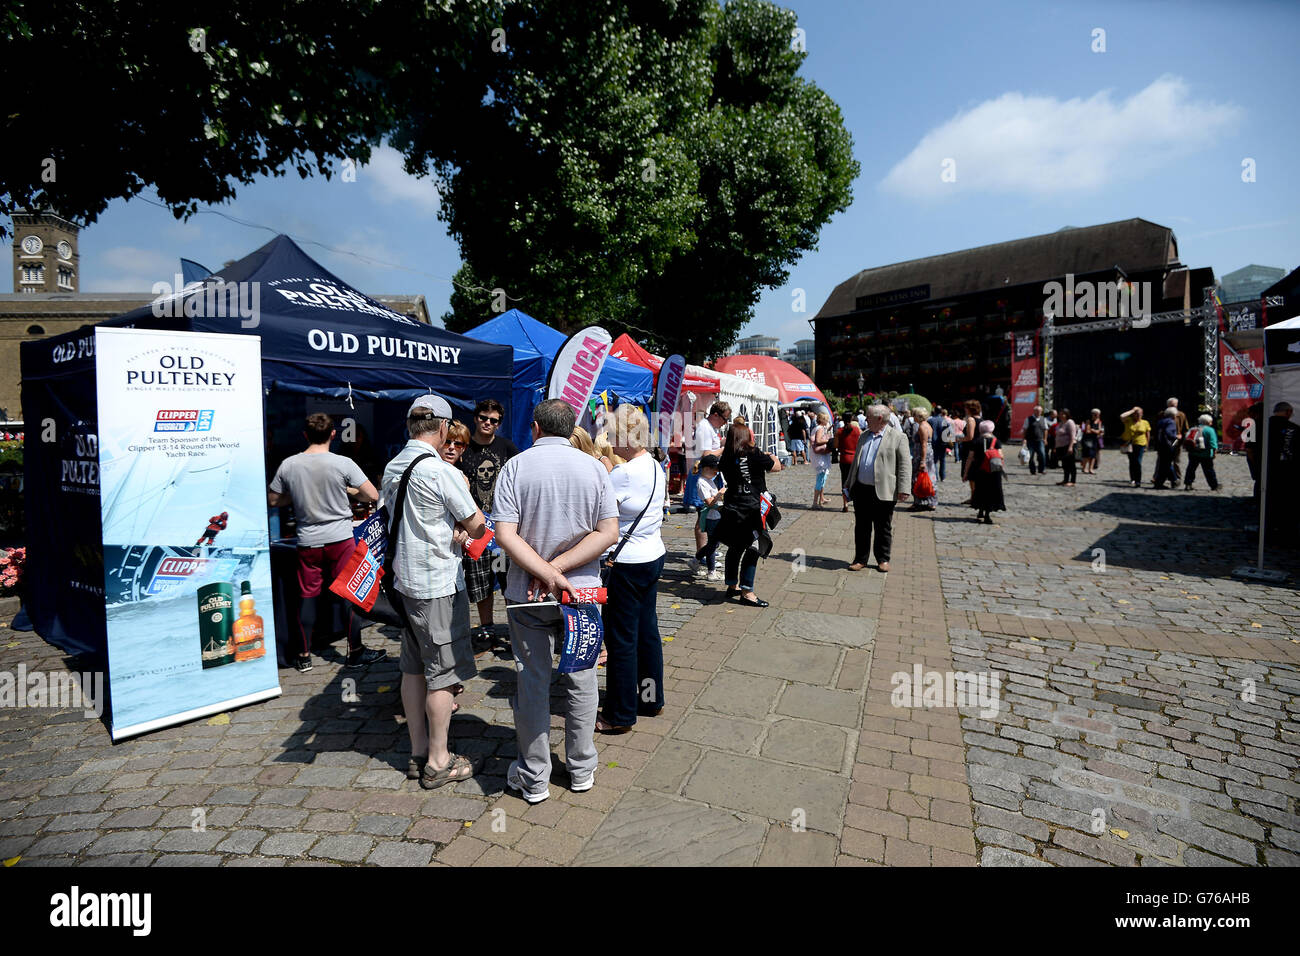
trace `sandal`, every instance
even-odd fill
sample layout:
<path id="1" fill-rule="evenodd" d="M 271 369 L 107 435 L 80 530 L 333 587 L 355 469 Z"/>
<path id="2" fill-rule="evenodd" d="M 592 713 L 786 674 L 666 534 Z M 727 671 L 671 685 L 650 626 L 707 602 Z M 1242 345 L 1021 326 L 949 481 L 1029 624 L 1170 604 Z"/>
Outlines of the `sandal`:
<path id="1" fill-rule="evenodd" d="M 435 769 L 431 763 L 425 765 L 420 777 L 420 786 L 425 789 L 434 789 L 450 783 L 458 782 L 471 778 L 474 772 L 473 767 L 469 759 L 462 755 L 451 754 L 447 765 L 440 769 Z"/>
<path id="2" fill-rule="evenodd" d="M 633 730 L 633 726 L 615 726 L 604 716 L 602 712 L 598 712 L 595 728 L 596 732 L 609 735 L 616 735 L 625 734 Z"/>
<path id="3" fill-rule="evenodd" d="M 407 778 L 413 780 L 420 779 L 423 771 L 427 763 L 427 755 L 422 756 L 412 756 L 408 762 L 406 773 Z"/>

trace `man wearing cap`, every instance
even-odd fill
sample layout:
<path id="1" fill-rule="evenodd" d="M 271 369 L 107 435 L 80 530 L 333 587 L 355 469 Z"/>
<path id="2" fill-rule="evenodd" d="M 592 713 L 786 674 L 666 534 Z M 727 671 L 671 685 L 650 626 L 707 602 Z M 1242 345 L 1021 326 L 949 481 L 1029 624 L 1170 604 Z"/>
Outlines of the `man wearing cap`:
<path id="1" fill-rule="evenodd" d="M 336 579 L 355 550 L 350 497 L 369 503 L 378 500 L 377 491 L 354 460 L 328 451 L 336 432 L 332 417 L 321 412 L 307 416 L 303 434 L 308 446 L 304 452 L 286 458 L 278 468 L 268 490 L 268 503 L 274 507 L 293 505 L 297 530 L 298 579 L 301 601 L 299 615 L 301 649 L 294 666 L 302 673 L 312 669 L 312 638 L 323 586 Z M 347 604 L 348 651 L 345 668 L 365 667 L 386 657 L 385 650 L 364 648 L 361 637 L 362 621 Z M 224 528 L 225 513 L 219 518 Z"/>
<path id="2" fill-rule="evenodd" d="M 461 544 L 469 538 L 479 539 L 486 531 L 485 519 L 471 497 L 464 476 L 438 454 L 447 438 L 452 411 L 445 399 L 432 394 L 418 397 L 407 412 L 408 443 L 385 469 L 382 482 L 385 501 L 389 508 L 390 533 L 398 518 L 396 499 L 404 474 L 411 472 L 400 514 L 393 564 L 393 583 L 409 624 L 402 632 L 401 672 L 403 705 L 411 741 L 411 757 L 406 775 L 428 790 L 465 779 L 474 773 L 469 760 L 448 750 L 448 727 L 453 708 L 454 687 L 477 674 L 470 636 L 469 606 L 462 572 Z"/>
<path id="3" fill-rule="evenodd" d="M 560 593 L 601 586 L 598 559 L 619 537 L 619 510 L 611 479 L 601 462 L 569 444 L 575 423 L 574 409 L 561 399 L 540 402 L 534 411 L 533 446 L 507 462 L 497 478 L 494 514 L 497 540 L 510 559 L 506 592 L 508 619 L 517 672 L 517 692 L 513 701 L 518 757 L 507 772 L 507 785 L 534 805 L 548 798 L 551 772 L 550 729 L 553 658 L 562 641 L 562 616 L 555 604 L 518 608 L 509 604 L 554 600 Z M 594 737 L 598 699 L 597 672 L 594 668 L 560 675 L 567 702 L 565 718 L 566 762 L 573 792 L 583 792 L 592 788 L 597 758 Z"/>

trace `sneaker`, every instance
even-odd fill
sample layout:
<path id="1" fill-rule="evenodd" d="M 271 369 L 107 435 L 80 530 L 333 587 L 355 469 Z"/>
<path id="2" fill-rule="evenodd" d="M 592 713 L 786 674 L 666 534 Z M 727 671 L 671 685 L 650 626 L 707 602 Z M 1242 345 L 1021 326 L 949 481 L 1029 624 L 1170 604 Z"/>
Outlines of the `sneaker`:
<path id="1" fill-rule="evenodd" d="M 695 557 L 692 557 L 687 560 L 688 568 L 696 578 L 705 576 L 706 570 Z"/>
<path id="2" fill-rule="evenodd" d="M 299 656 L 294 665 L 299 673 L 305 673 L 312 670 L 313 664 L 310 655 Z"/>
<path id="3" fill-rule="evenodd" d="M 357 651 L 348 653 L 344 664 L 344 668 L 363 668 L 386 658 L 388 653 L 382 649 L 374 649 L 362 648 Z"/>
<path id="4" fill-rule="evenodd" d="M 723 580 L 723 573 L 719 570 L 715 569 L 707 572 L 707 580 L 715 582 Z"/>
<path id="5" fill-rule="evenodd" d="M 520 793 L 527 803 L 534 805 L 549 799 L 549 788 L 537 794 L 530 793 L 525 790 L 518 774 L 518 762 L 512 762 L 507 774 L 506 783 L 509 788 Z"/>
<path id="6" fill-rule="evenodd" d="M 572 792 L 585 792 L 591 790 L 594 785 L 594 771 L 583 778 L 575 777 L 571 778 L 571 784 L 570 788 Z"/>

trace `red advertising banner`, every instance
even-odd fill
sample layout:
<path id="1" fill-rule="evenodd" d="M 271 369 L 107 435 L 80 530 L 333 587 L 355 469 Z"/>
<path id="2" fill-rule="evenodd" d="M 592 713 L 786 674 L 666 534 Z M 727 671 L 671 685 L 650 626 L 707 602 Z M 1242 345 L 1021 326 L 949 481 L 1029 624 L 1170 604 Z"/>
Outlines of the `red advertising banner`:
<path id="1" fill-rule="evenodd" d="M 1022 439 L 1025 420 L 1038 400 L 1040 384 L 1040 363 L 1037 332 L 1017 333 L 1013 336 L 1011 370 L 1010 409 L 1010 434 L 1013 439 Z"/>
<path id="2" fill-rule="evenodd" d="M 1220 375 L 1220 420 L 1222 424 L 1221 444 L 1235 451 L 1245 450 L 1241 435 L 1244 420 L 1249 416 L 1249 410 L 1252 405 L 1261 401 L 1263 388 L 1262 383 L 1264 356 L 1262 347 L 1237 353 L 1220 340 L 1219 347 Z"/>

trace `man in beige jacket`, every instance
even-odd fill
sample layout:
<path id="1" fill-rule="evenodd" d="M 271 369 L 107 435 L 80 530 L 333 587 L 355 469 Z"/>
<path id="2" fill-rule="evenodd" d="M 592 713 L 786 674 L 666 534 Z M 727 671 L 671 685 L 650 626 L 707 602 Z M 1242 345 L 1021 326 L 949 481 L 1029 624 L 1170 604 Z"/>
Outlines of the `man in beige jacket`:
<path id="1" fill-rule="evenodd" d="M 867 411 L 868 428 L 859 439 L 854 465 L 849 474 L 847 490 L 855 510 L 855 558 L 849 569 L 857 572 L 866 566 L 871 550 L 873 529 L 875 534 L 874 552 L 880 572 L 888 572 L 892 531 L 892 520 L 896 503 L 908 500 L 911 483 L 911 457 L 908 442 L 900 429 L 888 426 L 890 409 L 881 405 L 873 405 Z"/>

